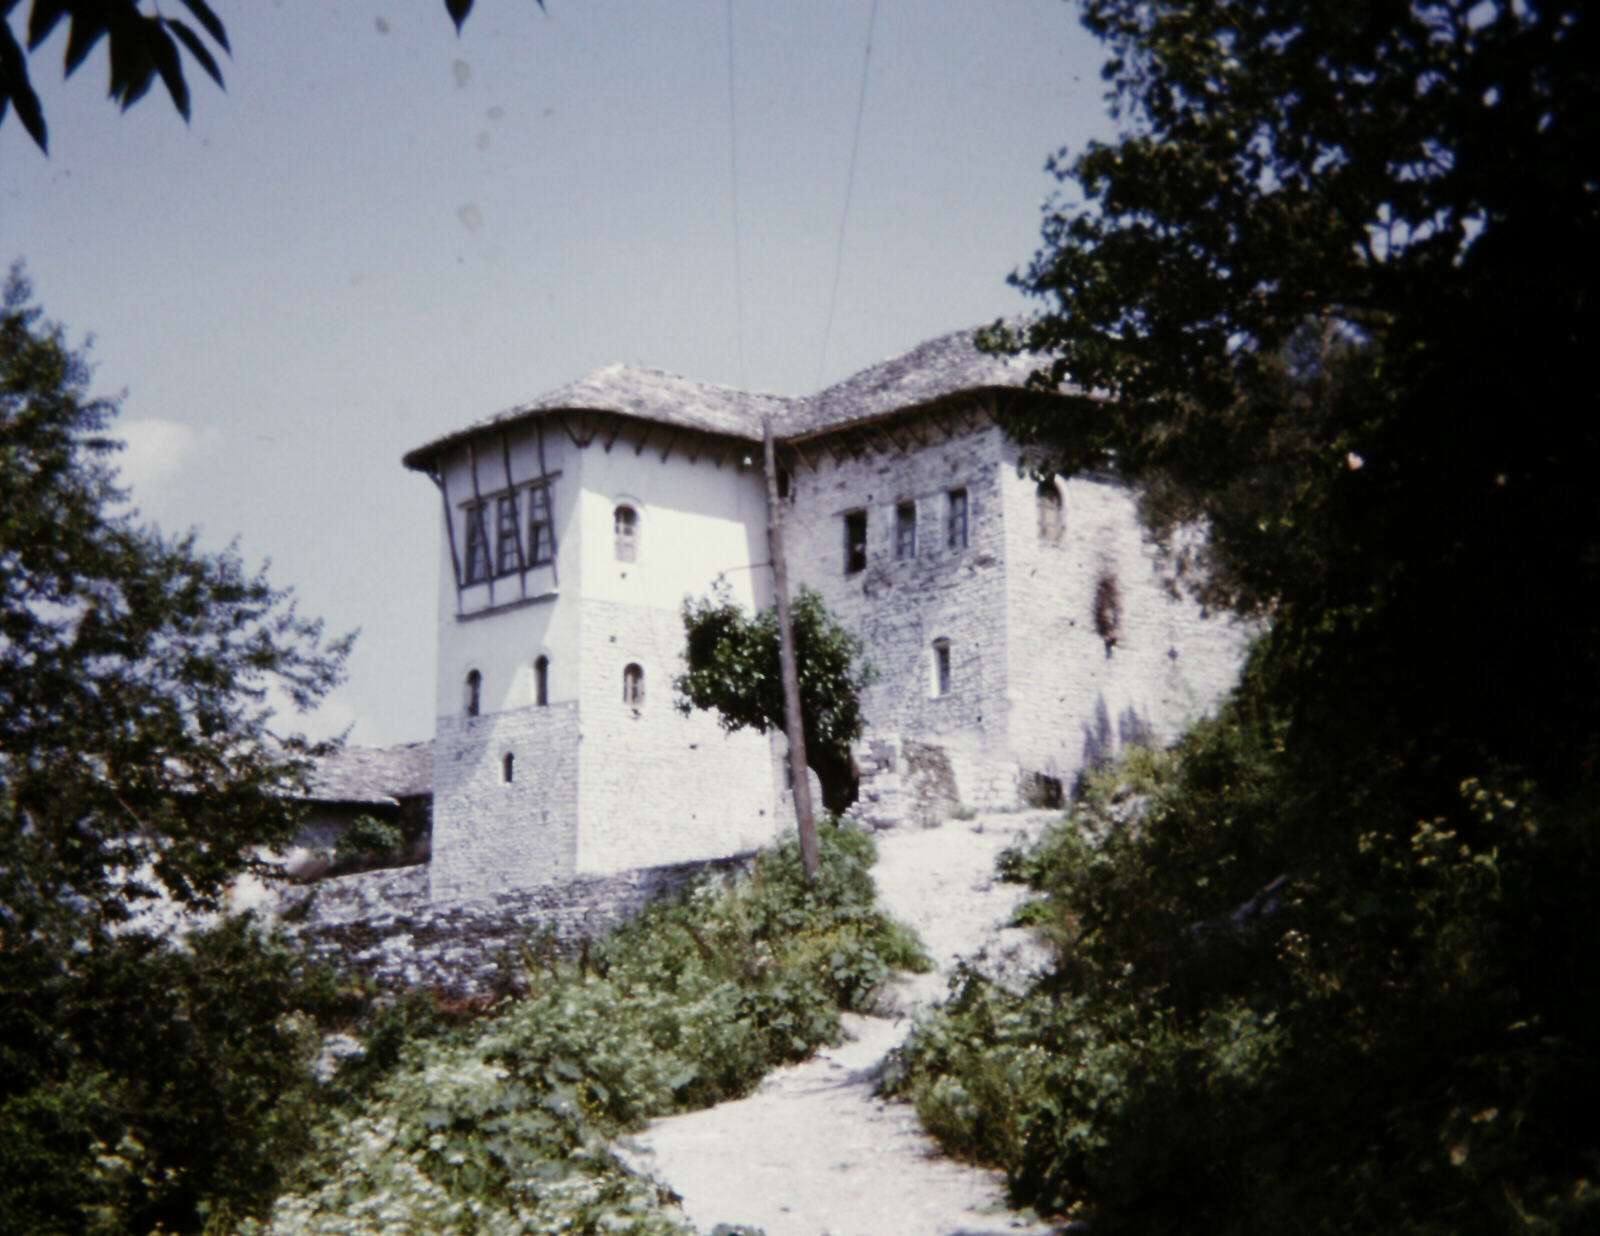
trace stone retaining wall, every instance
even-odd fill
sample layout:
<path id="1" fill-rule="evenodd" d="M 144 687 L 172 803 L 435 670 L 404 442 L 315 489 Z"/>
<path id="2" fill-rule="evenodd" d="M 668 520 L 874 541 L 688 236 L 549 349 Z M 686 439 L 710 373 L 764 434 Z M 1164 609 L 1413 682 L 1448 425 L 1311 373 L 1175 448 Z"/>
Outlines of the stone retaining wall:
<path id="1" fill-rule="evenodd" d="M 387 991 L 426 987 L 460 997 L 493 995 L 506 978 L 506 961 L 522 942 L 547 937 L 565 956 L 575 956 L 584 940 L 600 937 L 656 899 L 682 891 L 703 874 L 727 875 L 751 870 L 752 853 L 728 858 L 645 868 L 499 894 L 483 900 L 442 904 L 428 901 L 427 867 L 358 874 L 325 881 L 312 892 L 306 910 L 291 909 L 284 924 L 314 958 L 368 975 Z"/>

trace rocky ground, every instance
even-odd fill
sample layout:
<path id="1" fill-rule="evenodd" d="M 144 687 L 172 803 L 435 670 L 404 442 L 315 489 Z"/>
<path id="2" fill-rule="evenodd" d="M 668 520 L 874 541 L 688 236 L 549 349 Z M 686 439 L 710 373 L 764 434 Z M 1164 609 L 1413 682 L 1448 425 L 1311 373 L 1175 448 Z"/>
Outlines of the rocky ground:
<path id="1" fill-rule="evenodd" d="M 1025 931 L 1004 928 L 1024 890 L 994 879 L 995 858 L 1005 846 L 1030 841 L 1053 813 L 1028 811 L 947 822 L 940 828 L 880 833 L 876 876 L 882 903 L 892 915 L 916 928 L 937 967 L 933 973 L 901 980 L 883 999 L 884 1016 L 845 1018 L 849 1041 L 801 1064 L 777 1071 L 747 1098 L 656 1122 L 618 1150 L 626 1160 L 679 1194 L 688 1221 L 707 1234 L 718 1224 L 741 1225 L 775 1236 L 1041 1236 L 1056 1229 L 1030 1222 L 1006 1209 L 999 1175 L 944 1158 L 921 1129 L 910 1106 L 873 1097 L 876 1069 L 888 1051 L 902 1042 L 918 1014 L 943 998 L 956 961 L 984 955 L 988 964 L 1019 975 L 1047 960 Z"/>

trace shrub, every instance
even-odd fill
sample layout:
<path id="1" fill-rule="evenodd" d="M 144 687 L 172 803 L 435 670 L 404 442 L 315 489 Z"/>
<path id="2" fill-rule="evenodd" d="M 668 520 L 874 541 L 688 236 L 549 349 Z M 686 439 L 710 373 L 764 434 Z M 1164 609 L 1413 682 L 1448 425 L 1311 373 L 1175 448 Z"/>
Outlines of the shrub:
<path id="1" fill-rule="evenodd" d="M 1586 1113 L 1600 1089 L 1595 1047 L 1594 946 L 1600 935 L 1594 904 L 1596 790 L 1554 800 L 1505 775 L 1463 782 L 1457 795 L 1420 820 L 1408 803 L 1369 795 L 1358 811 L 1304 795 L 1280 755 L 1278 722 L 1236 701 L 1219 719 L 1196 728 L 1171 755 L 1097 773 L 1071 818 L 1049 831 L 1031 854 L 1006 860 L 1045 894 L 1027 912 L 1065 942 L 1060 966 L 1019 997 L 966 974 L 950 1005 L 909 1041 L 895 1083 L 951 1152 L 1005 1168 L 1014 1202 L 1089 1217 L 1097 1231 L 1558 1232 L 1585 1230 L 1600 1212 L 1600 1194 L 1591 1183 L 1600 1154 Z M 1140 828 L 1111 828 L 1107 817 L 1130 782 L 1150 798 Z"/>
<path id="2" fill-rule="evenodd" d="M 316 1038 L 301 1007 L 296 955 L 242 917 L 191 935 L 182 949 L 142 933 L 100 938 L 73 957 L 69 971 L 28 974 L 22 957 L 7 957 L 5 1070 L 0 1087 L 0 1230 L 14 1232 L 89 1230 L 101 1233 L 193 1232 L 223 1216 L 250 1213 L 269 1201 L 281 1183 L 283 1168 L 306 1148 L 313 1086 L 307 1066 Z"/>
<path id="3" fill-rule="evenodd" d="M 419 1230 L 677 1232 L 650 1186 L 626 1174 L 604 1149 L 607 1140 L 663 1113 L 706 1105 L 748 1091 L 768 1069 L 837 1039 L 839 1007 L 861 1007 L 893 968 L 928 965 L 910 934 L 875 911 L 871 840 L 851 829 L 822 829 L 820 877 L 808 886 L 793 837 L 760 856 L 749 880 L 710 880 L 678 900 L 655 904 L 574 963 L 532 954 L 521 980 L 526 993 L 483 1021 L 442 1036 L 384 1047 L 398 1065 L 367 1082 L 366 1097 L 324 1128 L 299 1187 L 279 1198 L 270 1223 L 272 1232 L 374 1232 L 400 1224 Z"/>

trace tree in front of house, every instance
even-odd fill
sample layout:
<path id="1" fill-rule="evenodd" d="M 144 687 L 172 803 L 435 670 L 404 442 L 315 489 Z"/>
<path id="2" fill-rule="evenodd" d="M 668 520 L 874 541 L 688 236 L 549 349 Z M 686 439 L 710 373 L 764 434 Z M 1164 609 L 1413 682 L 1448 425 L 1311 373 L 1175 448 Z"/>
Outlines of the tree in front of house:
<path id="1" fill-rule="evenodd" d="M 686 600 L 683 611 L 686 637 L 686 672 L 674 682 L 683 712 L 704 708 L 717 711 L 723 728 L 730 732 L 749 727 L 760 733 L 784 729 L 785 719 L 776 606 L 750 617 L 721 589 L 710 598 Z M 862 659 L 862 642 L 840 625 L 815 591 L 802 586 L 791 605 L 806 758 L 821 783 L 825 807 L 840 813 L 854 800 L 856 781 L 849 747 L 862 733 L 861 695 L 877 676 L 872 666 Z"/>
<path id="2" fill-rule="evenodd" d="M 267 690 L 308 708 L 340 680 L 351 637 L 330 639 L 296 611 L 290 595 L 245 569 L 236 552 L 204 553 L 191 535 L 171 539 L 122 512 L 108 433 L 116 406 L 89 393 L 89 366 L 31 302 L 28 283 L 13 269 L 0 302 L 0 1157 L 8 1164 L 0 1195 L 0 1231 L 196 1231 L 216 1208 L 259 1203 L 304 1121 L 277 1119 L 275 1103 L 304 1075 L 301 1038 L 289 1020 L 293 966 L 271 947 L 236 926 L 199 940 L 181 954 L 136 926 L 139 909 L 162 898 L 186 909 L 212 908 L 255 847 L 287 842 L 298 821 L 290 796 L 312 748 L 272 732 Z"/>

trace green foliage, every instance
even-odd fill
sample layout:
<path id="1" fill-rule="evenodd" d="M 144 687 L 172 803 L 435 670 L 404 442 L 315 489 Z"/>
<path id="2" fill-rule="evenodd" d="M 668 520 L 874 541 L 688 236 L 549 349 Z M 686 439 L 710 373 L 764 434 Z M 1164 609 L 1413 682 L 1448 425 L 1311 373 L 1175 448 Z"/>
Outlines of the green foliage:
<path id="1" fill-rule="evenodd" d="M 324 641 L 319 624 L 298 617 L 290 596 L 245 571 L 236 553 L 203 555 L 191 536 L 172 540 L 120 513 L 107 431 L 116 407 L 89 395 L 87 362 L 32 305 L 27 282 L 13 269 L 0 302 L 0 856 L 0 1133 L 7 1168 L 0 1214 L 8 1230 L 196 1230 L 210 1216 L 257 1203 L 276 1186 L 278 1164 L 301 1140 L 304 1036 L 286 1017 L 294 984 L 286 955 L 237 924 L 195 936 L 184 951 L 128 924 L 140 909 L 162 896 L 184 909 L 212 906 L 253 847 L 287 841 L 298 815 L 286 794 L 305 766 L 308 744 L 270 735 L 266 690 L 273 686 L 305 708 L 339 681 L 350 639 Z"/>
<path id="2" fill-rule="evenodd" d="M 405 848 L 407 840 L 400 826 L 379 819 L 369 814 L 363 814 L 353 819 L 337 840 L 334 847 L 332 873 L 339 874 L 387 865 L 397 860 Z"/>
<path id="3" fill-rule="evenodd" d="M 719 587 L 710 598 L 686 599 L 683 609 L 687 671 L 674 682 L 683 712 L 698 708 L 718 711 L 723 727 L 730 732 L 749 727 L 762 733 L 785 726 L 776 606 L 750 618 L 731 598 L 726 587 Z M 807 759 L 821 781 L 828 809 L 841 812 L 854 796 L 850 746 L 862 733 L 861 695 L 876 679 L 876 669 L 862 659 L 861 639 L 841 627 L 815 591 L 802 585 L 792 603 L 791 616 Z"/>
<path id="4" fill-rule="evenodd" d="M 1585 1113 L 1599 1094 L 1593 973 L 1600 918 L 1587 891 L 1597 874 L 1593 793 L 1553 802 L 1527 783 L 1465 781 L 1448 814 L 1420 821 L 1375 804 L 1352 831 L 1283 776 L 1278 727 L 1236 703 L 1218 720 L 1194 730 L 1171 756 L 1098 776 L 1089 797 L 1015 867 L 1047 895 L 1029 915 L 1064 944 L 1061 967 L 1020 997 L 968 976 L 946 1012 L 913 1037 L 897 1083 L 950 1150 L 1006 1168 L 1015 1200 L 1051 1210 L 1082 1210 L 1099 1230 L 1584 1231 L 1600 1211 L 1592 1181 L 1600 1151 Z M 1112 784 L 1135 781 L 1151 796 L 1138 826 L 1111 825 Z"/>
<path id="5" fill-rule="evenodd" d="M 873 910 L 872 842 L 854 830 L 830 829 L 821 837 L 822 864 L 818 879 L 807 884 L 794 839 L 760 856 L 749 880 L 705 884 L 681 901 L 654 905 L 576 963 L 559 962 L 530 948 L 523 996 L 471 1030 L 402 1045 L 397 1066 L 370 1086 L 369 1098 L 327 1128 L 301 1187 L 279 1199 L 269 1224 L 272 1232 L 374 1232 L 401 1225 L 417 1230 L 678 1232 L 647 1185 L 625 1173 L 605 1150 L 606 1141 L 662 1113 L 709 1104 L 747 1091 L 772 1065 L 802 1057 L 839 1034 L 837 1008 L 861 1007 L 893 968 L 927 965 L 911 936 Z"/>
<path id="6" fill-rule="evenodd" d="M 246 918 L 192 934 L 181 949 L 150 935 L 131 932 L 97 939 L 91 946 L 57 959 L 12 952 L 0 972 L 0 1114 L 0 1232 L 90 1231 L 100 1233 L 193 1232 L 220 1218 L 261 1208 L 276 1193 L 284 1167 L 307 1149 L 314 1085 L 306 1066 L 316 1042 L 297 956 L 281 942 L 263 938 Z"/>
<path id="7" fill-rule="evenodd" d="M 206 0 L 177 0 L 189 13 L 189 20 L 166 16 L 158 3 L 146 14 L 144 0 L 31 0 L 24 43 L 19 43 L 7 20 L 0 20 L 0 122 L 11 106 L 41 151 L 48 149 L 47 130 L 41 106 L 29 79 L 27 57 L 38 50 L 65 18 L 69 25 L 63 72 L 70 77 L 103 39 L 109 47 L 109 97 L 125 111 L 141 99 L 159 76 L 176 110 L 187 121 L 191 112 L 183 55 L 185 51 L 220 88 L 224 83 L 215 52 L 232 53 L 224 26 Z M 445 10 L 458 31 L 474 6 L 474 0 L 445 0 Z M 15 4 L 7 4 L 0 14 L 7 18 Z"/>
<path id="8" fill-rule="evenodd" d="M 1055 166 L 1083 195 L 1050 210 L 1043 251 L 1018 281 L 1052 305 L 1024 334 L 1079 391 L 1062 417 L 1026 411 L 1011 425 L 1053 468 L 1114 465 L 1140 488 L 1144 514 L 1204 601 L 1271 620 L 1228 711 L 1143 770 L 1112 769 L 1032 856 L 1008 855 L 1006 867 L 1046 892 L 1028 913 L 1066 946 L 1059 970 L 1021 998 L 972 982 L 907 1055 L 903 1083 L 954 1147 L 1004 1164 L 1015 1196 L 1054 1209 L 1081 1207 L 1098 1231 L 1579 1232 L 1595 1225 L 1600 1144 L 1586 1115 L 1600 1099 L 1595 837 L 1600 702 L 1600 533 L 1590 492 L 1600 444 L 1588 366 L 1599 181 L 1593 12 L 1579 4 L 1238 1 L 1213 6 L 1084 0 L 1085 23 L 1111 43 L 1108 77 L 1128 132 Z"/>
<path id="9" fill-rule="evenodd" d="M 120 496 L 108 461 L 116 446 L 105 436 L 116 407 L 88 395 L 88 365 L 29 302 L 30 288 L 13 269 L 0 308 L 0 747 L 0 903 L 0 944 L 35 947 L 42 933 L 119 919 L 130 901 L 160 893 L 186 905 L 209 905 L 243 863 L 246 847 L 288 841 L 297 813 L 280 791 L 306 766 L 306 744 L 270 736 L 265 691 L 275 685 L 298 706 L 308 707 L 340 680 L 351 637 L 324 642 L 320 624 L 298 616 L 291 595 L 246 572 L 236 553 L 202 554 L 191 535 L 174 540 L 113 511 Z"/>

